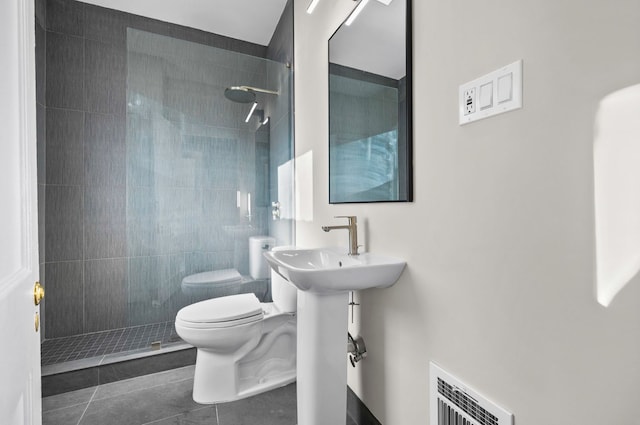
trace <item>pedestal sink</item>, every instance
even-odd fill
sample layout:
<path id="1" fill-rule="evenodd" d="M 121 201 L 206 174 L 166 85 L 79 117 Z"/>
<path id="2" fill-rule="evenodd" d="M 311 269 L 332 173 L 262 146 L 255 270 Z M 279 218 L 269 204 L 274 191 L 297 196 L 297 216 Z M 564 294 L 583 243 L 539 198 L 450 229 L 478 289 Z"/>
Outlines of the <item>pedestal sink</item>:
<path id="1" fill-rule="evenodd" d="M 348 291 L 389 287 L 397 281 L 406 264 L 402 259 L 368 253 L 363 253 L 357 256 L 350 256 L 338 249 L 323 248 L 319 249 L 268 252 L 264 254 L 272 268 L 279 274 L 298 288 L 297 363 L 297 397 L 298 425 L 344 425 L 346 421 L 346 380 L 347 376 L 346 349 L 348 326 Z"/>

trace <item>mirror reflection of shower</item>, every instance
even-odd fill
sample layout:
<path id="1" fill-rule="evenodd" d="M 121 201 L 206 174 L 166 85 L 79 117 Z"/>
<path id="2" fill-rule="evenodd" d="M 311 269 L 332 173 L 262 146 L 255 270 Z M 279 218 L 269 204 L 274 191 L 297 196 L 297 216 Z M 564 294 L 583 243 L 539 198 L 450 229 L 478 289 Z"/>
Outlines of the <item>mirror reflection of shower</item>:
<path id="1" fill-rule="evenodd" d="M 256 100 L 256 94 L 260 93 L 278 96 L 280 92 L 260 88 L 242 85 L 244 86 L 233 86 L 226 88 L 224 94 L 226 98 L 234 102 L 241 103 L 252 103 L 250 110 L 246 117 L 245 122 L 249 122 L 253 115 L 257 115 L 261 124 L 264 125 L 268 123 L 269 117 L 264 117 L 264 110 L 257 110 L 258 103 Z"/>

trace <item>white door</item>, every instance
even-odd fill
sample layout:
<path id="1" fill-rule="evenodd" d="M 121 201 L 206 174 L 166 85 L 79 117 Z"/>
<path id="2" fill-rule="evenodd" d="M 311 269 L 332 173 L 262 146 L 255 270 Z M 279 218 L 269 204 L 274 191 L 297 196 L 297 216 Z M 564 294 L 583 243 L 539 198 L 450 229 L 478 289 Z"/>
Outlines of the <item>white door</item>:
<path id="1" fill-rule="evenodd" d="M 34 8 L 32 0 L 0 0 L 0 285 L 0 423 L 10 425 L 41 425 L 41 406 L 39 333 L 35 328 L 35 319 L 39 311 L 34 302 L 34 284 L 38 279 L 36 139 L 35 98 Z"/>

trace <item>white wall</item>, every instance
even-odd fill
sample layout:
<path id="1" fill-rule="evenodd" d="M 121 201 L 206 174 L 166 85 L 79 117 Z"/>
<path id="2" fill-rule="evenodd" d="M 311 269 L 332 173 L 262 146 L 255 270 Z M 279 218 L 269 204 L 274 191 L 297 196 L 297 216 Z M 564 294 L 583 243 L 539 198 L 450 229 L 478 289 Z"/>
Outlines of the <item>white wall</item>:
<path id="1" fill-rule="evenodd" d="M 367 250 L 404 257 L 409 264 L 399 282 L 391 289 L 363 291 L 356 296 L 361 303 L 352 330 L 364 336 L 370 356 L 349 372 L 349 384 L 384 425 L 427 424 L 428 409 L 428 361 L 433 360 L 515 414 L 517 425 L 566 424 L 635 424 L 640 393 L 640 278 L 633 281 L 607 309 L 596 303 L 594 292 L 593 138 L 595 113 L 601 98 L 614 91 L 640 82 L 640 3 L 636 0 L 577 0 L 503 1 L 414 0 L 414 128 L 415 202 L 406 204 L 328 205 L 327 40 L 354 5 L 351 0 L 323 0 L 312 16 L 304 13 L 309 0 L 295 0 L 296 157 L 313 157 L 312 165 L 297 173 L 312 173 L 312 187 L 298 187 L 303 216 L 297 227 L 298 246 L 347 245 L 347 234 L 321 232 L 320 225 L 335 223 L 334 215 L 357 214 Z M 457 86 L 518 59 L 524 60 L 524 108 L 462 127 L 457 124 Z"/>

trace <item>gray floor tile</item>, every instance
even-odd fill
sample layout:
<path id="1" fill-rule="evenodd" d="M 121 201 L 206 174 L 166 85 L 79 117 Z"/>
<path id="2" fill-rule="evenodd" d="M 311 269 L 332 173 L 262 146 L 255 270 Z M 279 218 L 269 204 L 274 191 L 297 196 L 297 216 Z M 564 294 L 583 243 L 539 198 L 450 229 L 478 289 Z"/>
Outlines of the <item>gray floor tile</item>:
<path id="1" fill-rule="evenodd" d="M 43 412 L 79 405 L 88 403 L 95 392 L 97 387 L 92 387 L 83 389 L 60 394 L 58 395 L 48 397 L 44 397 L 42 401 L 42 406 Z"/>
<path id="2" fill-rule="evenodd" d="M 50 425 L 245 425 L 294 425 L 296 421 L 296 386 L 293 384 L 245 399 L 216 405 L 199 405 L 192 400 L 192 390 L 194 365 L 168 371 L 50 397 L 43 399 L 43 425 Z M 348 420 L 347 425 L 356 425 Z"/>
<path id="3" fill-rule="evenodd" d="M 43 425 L 77 425 L 81 417 L 87 406 L 87 403 L 83 403 L 75 406 L 43 412 Z"/>
<path id="4" fill-rule="evenodd" d="M 218 413 L 219 425 L 296 425 L 296 388 L 295 383 L 282 388 L 277 389 L 245 399 L 228 403 L 223 403 L 218 405 Z"/>
<path id="5" fill-rule="evenodd" d="M 179 413 L 189 412 L 200 407 L 192 399 L 192 380 L 186 380 L 180 382 L 172 383 L 105 399 L 91 402 L 79 425 L 124 425 L 128 424 L 135 425 L 151 422 L 170 417 Z"/>
<path id="6" fill-rule="evenodd" d="M 195 366 L 188 366 L 182 368 L 161 372 L 106 384 L 100 386 L 97 391 L 94 400 L 99 400 L 113 397 L 159 386 L 163 386 L 172 383 L 188 380 L 192 383 L 194 374 Z"/>
<path id="7" fill-rule="evenodd" d="M 181 414 L 157 421 L 151 422 L 143 425 L 218 425 L 216 407 L 214 406 L 205 406 L 189 412 Z"/>

